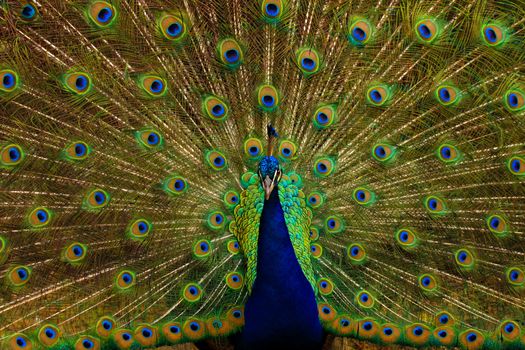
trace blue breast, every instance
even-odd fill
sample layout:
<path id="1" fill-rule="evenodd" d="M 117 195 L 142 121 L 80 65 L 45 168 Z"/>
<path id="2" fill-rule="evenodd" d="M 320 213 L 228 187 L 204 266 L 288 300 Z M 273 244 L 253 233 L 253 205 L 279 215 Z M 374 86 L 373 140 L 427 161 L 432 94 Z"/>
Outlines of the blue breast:
<path id="1" fill-rule="evenodd" d="M 267 201 L 265 201 L 260 223 L 258 247 L 257 275 L 252 292 L 245 306 L 245 327 L 237 345 L 235 349 L 322 349 L 323 332 L 319 319 L 316 301 L 313 289 L 305 277 L 297 260 L 289 236 L 284 217 L 284 213 L 279 200 L 277 186 Z"/>

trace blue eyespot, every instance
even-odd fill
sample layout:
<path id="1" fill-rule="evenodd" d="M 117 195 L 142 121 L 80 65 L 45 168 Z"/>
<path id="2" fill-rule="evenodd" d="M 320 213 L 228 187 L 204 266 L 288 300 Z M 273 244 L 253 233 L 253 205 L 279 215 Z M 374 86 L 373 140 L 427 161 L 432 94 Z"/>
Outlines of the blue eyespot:
<path id="1" fill-rule="evenodd" d="M 363 202 L 366 198 L 366 195 L 364 191 L 362 190 L 358 190 L 356 193 L 356 197 L 359 202 Z"/>
<path id="2" fill-rule="evenodd" d="M 239 310 L 235 310 L 232 314 L 234 318 L 241 318 L 242 315 L 240 311 Z"/>
<path id="3" fill-rule="evenodd" d="M 383 333 L 388 336 L 392 335 L 393 331 L 391 328 L 388 327 L 383 329 Z"/>
<path id="4" fill-rule="evenodd" d="M 122 280 L 127 284 L 131 283 L 132 279 L 132 276 L 128 273 L 124 273 L 122 276 Z"/>
<path id="5" fill-rule="evenodd" d="M 270 4 L 272 3 L 268 4 L 265 7 L 266 14 L 270 17 L 276 17 L 279 15 L 280 11 L 279 7 L 275 4 Z"/>
<path id="6" fill-rule="evenodd" d="M 36 214 L 37 219 L 42 223 L 46 222 L 48 219 L 48 213 L 44 210 L 38 210 Z"/>
<path id="7" fill-rule="evenodd" d="M 198 292 L 197 288 L 196 288 L 192 286 L 192 288 L 191 286 L 188 290 L 191 295 L 196 295 Z"/>
<path id="8" fill-rule="evenodd" d="M 9 157 L 12 162 L 15 162 L 19 160 L 21 156 L 21 154 L 18 148 L 16 147 L 11 147 L 8 151 L 8 153 Z"/>
<path id="9" fill-rule="evenodd" d="M 438 205 L 438 203 L 436 199 L 431 199 L 428 201 L 428 205 L 431 210 L 436 210 Z"/>
<path id="10" fill-rule="evenodd" d="M 352 256 L 356 256 L 358 255 L 360 250 L 359 247 L 356 246 L 351 249 L 351 254 Z"/>
<path id="11" fill-rule="evenodd" d="M 170 328 L 170 332 L 174 334 L 178 334 L 180 332 L 180 328 L 177 326 L 171 326 Z"/>
<path id="12" fill-rule="evenodd" d="M 158 134 L 154 132 L 150 132 L 147 138 L 147 141 L 149 145 L 157 145 L 159 143 L 160 139 L 159 135 Z"/>
<path id="13" fill-rule="evenodd" d="M 451 151 L 450 147 L 446 146 L 441 148 L 441 156 L 445 159 L 450 159 L 451 157 Z"/>
<path id="14" fill-rule="evenodd" d="M 224 165 L 225 161 L 223 157 L 222 156 L 219 156 L 215 157 L 213 161 L 214 165 L 218 167 L 222 167 Z"/>
<path id="15" fill-rule="evenodd" d="M 505 327 L 505 332 L 510 333 L 512 333 L 513 332 L 515 328 L 513 324 L 512 323 L 508 323 Z"/>
<path id="16" fill-rule="evenodd" d="M 126 341 L 129 341 L 131 339 L 131 335 L 128 333 L 123 333 L 122 335 L 122 339 Z"/>
<path id="17" fill-rule="evenodd" d="M 424 277 L 421 281 L 422 285 L 426 287 L 430 285 L 431 281 L 432 280 L 428 277 Z"/>
<path id="18" fill-rule="evenodd" d="M 11 89 L 15 84 L 16 80 L 15 76 L 11 73 L 5 73 L 3 77 L 2 82 L 3 87 L 7 89 Z"/>
<path id="19" fill-rule="evenodd" d="M 138 229 L 140 233 L 145 233 L 148 229 L 148 225 L 144 222 L 139 222 L 138 225 Z"/>
<path id="20" fill-rule="evenodd" d="M 465 259 L 466 261 L 468 255 L 467 254 L 466 252 L 462 251 L 458 256 L 458 260 L 461 262 L 465 262 Z"/>
<path id="21" fill-rule="evenodd" d="M 352 35 L 354 39 L 361 42 L 366 40 L 367 36 L 366 32 L 363 29 L 356 26 L 352 31 Z"/>
<path id="22" fill-rule="evenodd" d="M 209 245 L 206 243 L 204 242 L 200 244 L 200 248 L 203 252 L 207 252 L 209 249 Z"/>
<path id="23" fill-rule="evenodd" d="M 16 342 L 18 346 L 23 348 L 27 346 L 27 343 L 25 339 L 21 337 L 17 337 L 16 340 Z"/>
<path id="24" fill-rule="evenodd" d="M 146 338 L 150 338 L 152 335 L 152 331 L 150 329 L 144 328 L 142 331 L 142 335 Z"/>
<path id="25" fill-rule="evenodd" d="M 310 71 L 314 69 L 316 64 L 314 60 L 310 58 L 306 57 L 301 60 L 301 66 L 305 69 Z"/>
<path id="26" fill-rule="evenodd" d="M 87 88 L 88 84 L 88 80 L 85 76 L 81 75 L 80 75 L 76 78 L 75 83 L 75 85 L 78 90 L 81 91 L 85 90 Z"/>
<path id="27" fill-rule="evenodd" d="M 329 308 L 325 306 L 322 308 L 322 312 L 325 314 L 330 314 L 331 312 L 330 308 Z"/>
<path id="28" fill-rule="evenodd" d="M 365 303 L 368 302 L 369 298 L 368 294 L 364 293 L 363 293 L 360 298 L 361 302 Z"/>
<path id="29" fill-rule="evenodd" d="M 168 34 L 173 37 L 177 37 L 182 31 L 182 27 L 179 23 L 175 22 L 168 26 L 167 31 Z"/>
<path id="30" fill-rule="evenodd" d="M 93 348 L 94 344 L 91 340 L 87 339 L 86 339 L 84 340 L 83 340 L 82 344 L 85 349 L 89 349 Z"/>
<path id="31" fill-rule="evenodd" d="M 442 324 L 447 324 L 449 321 L 449 317 L 447 315 L 443 315 L 439 318 L 439 322 Z"/>
<path id="32" fill-rule="evenodd" d="M 514 108 L 518 107 L 519 101 L 519 100 L 518 96 L 514 93 L 510 93 L 508 96 L 508 102 L 510 107 Z"/>
<path id="33" fill-rule="evenodd" d="M 418 26 L 418 31 L 421 37 L 425 39 L 427 39 L 431 38 L 432 34 L 432 32 L 428 26 L 425 24 L 423 23 Z"/>
<path id="34" fill-rule="evenodd" d="M 468 343 L 469 342 L 473 342 L 477 340 L 477 335 L 474 333 L 469 333 L 466 338 L 467 338 Z"/>
<path id="35" fill-rule="evenodd" d="M 449 102 L 451 98 L 450 92 L 449 92 L 448 88 L 441 88 L 439 91 L 439 96 L 442 101 L 446 103 L 447 102 Z"/>
<path id="36" fill-rule="evenodd" d="M 197 331 L 200 329 L 200 325 L 196 322 L 191 322 L 190 324 L 190 328 L 191 330 L 196 332 Z"/>
<path id="37" fill-rule="evenodd" d="M 422 327 L 418 327 L 420 326 L 413 328 L 413 334 L 417 336 L 421 336 L 423 334 L 423 330 Z"/>
<path id="38" fill-rule="evenodd" d="M 78 143 L 74 145 L 75 155 L 78 157 L 82 157 L 86 155 L 87 151 L 87 149 L 85 145 L 81 143 Z"/>
<path id="39" fill-rule="evenodd" d="M 22 9 L 21 14 L 25 19 L 31 19 L 35 16 L 36 12 L 36 10 L 34 6 L 30 4 L 26 4 Z"/>
<path id="40" fill-rule="evenodd" d="M 112 17 L 113 16 L 113 12 L 111 8 L 107 7 L 103 8 L 98 12 L 97 18 L 101 23 L 105 23 L 109 21 Z"/>
<path id="41" fill-rule="evenodd" d="M 106 195 L 102 192 L 100 191 L 96 191 L 94 194 L 94 198 L 97 204 L 99 204 L 99 205 L 104 203 L 106 199 Z"/>
<path id="42" fill-rule="evenodd" d="M 326 124 L 329 120 L 329 118 L 327 114 L 322 112 L 319 112 L 317 115 L 317 121 L 321 124 Z"/>
<path id="43" fill-rule="evenodd" d="M 326 173 L 328 169 L 328 168 L 325 163 L 319 162 L 317 165 L 317 170 L 321 173 Z"/>
<path id="44" fill-rule="evenodd" d="M 151 92 L 156 93 L 156 94 L 162 92 L 164 88 L 164 84 L 161 80 L 157 79 L 156 79 L 151 83 L 150 88 Z"/>
<path id="45" fill-rule="evenodd" d="M 340 323 L 342 327 L 347 327 L 351 324 L 350 323 L 349 321 L 345 319 L 341 319 Z"/>
<path id="46" fill-rule="evenodd" d="M 490 225 L 493 229 L 497 229 L 500 224 L 500 219 L 497 217 L 493 217 L 490 221 Z"/>
<path id="47" fill-rule="evenodd" d="M 494 29 L 490 27 L 487 27 L 485 30 L 485 38 L 491 43 L 496 43 L 498 38 L 496 33 Z"/>
<path id="48" fill-rule="evenodd" d="M 239 59 L 239 51 L 235 49 L 230 49 L 226 51 L 225 50 L 224 56 L 227 62 L 230 63 L 236 63 Z"/>
<path id="49" fill-rule="evenodd" d="M 447 332 L 444 330 L 442 330 L 438 332 L 438 336 L 442 338 L 448 337 L 447 336 Z"/>
<path id="50" fill-rule="evenodd" d="M 180 191 L 184 189 L 185 185 L 183 180 L 178 179 L 178 180 L 175 181 L 174 186 L 174 187 L 176 191 Z"/>
<path id="51" fill-rule="evenodd" d="M 512 270 L 509 275 L 511 280 L 514 281 L 516 281 L 517 280 L 519 276 L 519 272 L 516 270 Z"/>
<path id="52" fill-rule="evenodd" d="M 75 245 L 72 250 L 74 255 L 78 257 L 82 255 L 83 253 L 83 248 L 79 245 Z"/>
<path id="53" fill-rule="evenodd" d="M 51 328 L 46 328 L 45 330 L 45 334 L 47 338 L 54 339 L 56 336 L 57 335 L 55 330 Z"/>
<path id="54" fill-rule="evenodd" d="M 373 102 L 378 103 L 382 102 L 383 98 L 381 94 L 378 90 L 374 89 L 372 89 L 369 94 Z"/>
<path id="55" fill-rule="evenodd" d="M 112 327 L 112 323 L 106 320 L 105 319 L 102 323 L 103 328 L 106 330 L 110 330 Z"/>
<path id="56" fill-rule="evenodd" d="M 403 242 L 407 242 L 409 237 L 409 235 L 407 231 L 402 231 L 399 235 L 399 239 Z"/>
<path id="57" fill-rule="evenodd" d="M 368 322 L 363 323 L 363 329 L 367 330 L 365 331 L 370 331 L 373 327 L 372 323 L 370 321 L 366 321 Z"/>
<path id="58" fill-rule="evenodd" d="M 382 159 L 383 158 L 386 156 L 386 152 L 384 147 L 383 146 L 379 146 L 375 148 L 375 153 L 377 157 Z"/>
<path id="59" fill-rule="evenodd" d="M 273 96 L 269 95 L 264 95 L 262 98 L 262 102 L 265 107 L 270 107 L 274 106 L 275 102 L 275 98 Z"/>
<path id="60" fill-rule="evenodd" d="M 217 104 L 212 107 L 211 111 L 214 117 L 220 117 L 224 115 L 225 111 L 225 109 L 223 105 L 221 104 Z"/>

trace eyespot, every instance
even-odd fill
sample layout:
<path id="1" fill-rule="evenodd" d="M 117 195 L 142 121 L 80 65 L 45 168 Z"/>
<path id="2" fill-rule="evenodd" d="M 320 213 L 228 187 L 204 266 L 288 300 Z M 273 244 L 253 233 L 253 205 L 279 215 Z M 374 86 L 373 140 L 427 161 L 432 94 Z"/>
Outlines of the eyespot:
<path id="1" fill-rule="evenodd" d="M 430 274 L 423 274 L 419 276 L 418 281 L 419 286 L 423 291 L 428 292 L 432 292 L 436 291 L 438 287 L 437 282 L 434 276 Z"/>
<path id="2" fill-rule="evenodd" d="M 377 143 L 372 149 L 372 155 L 375 160 L 382 162 L 387 162 L 393 159 L 397 151 L 395 147 L 385 143 Z"/>
<path id="3" fill-rule="evenodd" d="M 307 200 L 307 203 L 310 207 L 315 209 L 318 208 L 324 204 L 324 195 L 321 193 L 317 191 L 314 191 L 310 193 Z"/>
<path id="4" fill-rule="evenodd" d="M 92 83 L 91 82 L 91 77 L 87 73 L 79 72 L 70 73 L 65 75 L 63 80 L 65 88 L 70 92 L 79 95 L 83 95 L 90 91 Z"/>
<path id="5" fill-rule="evenodd" d="M 449 313 L 445 311 L 440 311 L 442 312 L 437 313 L 435 317 L 435 322 L 436 326 L 450 326 L 454 325 L 455 321 L 452 315 Z"/>
<path id="6" fill-rule="evenodd" d="M 524 285 L 525 285 L 525 278 L 524 273 L 522 269 L 518 267 L 511 267 L 506 270 L 506 276 L 507 282 L 513 286 L 516 286 L 520 287 Z"/>
<path id="7" fill-rule="evenodd" d="M 362 45 L 367 43 L 370 39 L 372 31 L 372 28 L 369 22 L 364 19 L 360 18 L 354 20 L 349 27 L 348 38 L 350 42 L 354 45 Z"/>
<path id="8" fill-rule="evenodd" d="M 48 209 L 44 207 L 39 207 L 35 209 L 29 214 L 29 215 L 28 219 L 29 223 L 32 227 L 37 228 L 43 227 L 49 224 L 51 220 L 52 216 L 52 212 Z"/>
<path id="9" fill-rule="evenodd" d="M 280 100 L 278 91 L 274 86 L 270 85 L 263 85 L 258 88 L 257 97 L 259 107 L 266 111 L 271 111 L 275 109 L 279 104 Z"/>
<path id="10" fill-rule="evenodd" d="M 289 178 L 291 183 L 298 188 L 302 188 L 303 184 L 303 181 L 301 176 L 295 172 L 289 172 L 288 175 Z"/>
<path id="11" fill-rule="evenodd" d="M 226 275 L 225 280 L 228 287 L 234 290 L 240 290 L 243 286 L 244 279 L 242 274 L 241 274 L 237 272 L 231 272 Z"/>
<path id="12" fill-rule="evenodd" d="M 116 283 L 117 288 L 124 290 L 128 289 L 135 285 L 136 281 L 136 278 L 135 273 L 130 270 L 123 270 L 117 275 L 115 283 Z"/>
<path id="13" fill-rule="evenodd" d="M 430 330 L 425 325 L 418 323 L 410 325 L 406 328 L 405 333 L 406 338 L 413 344 L 418 346 L 426 344 L 429 340 L 430 336 Z"/>
<path id="14" fill-rule="evenodd" d="M 319 236 L 319 231 L 316 227 L 312 227 L 311 225 L 310 229 L 309 236 L 311 242 L 314 242 L 318 240 L 320 235 Z"/>
<path id="15" fill-rule="evenodd" d="M 23 150 L 19 145 L 15 144 L 8 144 L 2 148 L 0 152 L 0 156 L 1 164 L 5 167 L 13 167 L 21 163 L 25 159 L 25 154 Z"/>
<path id="16" fill-rule="evenodd" d="M 370 87 L 367 91 L 367 98 L 368 102 L 375 106 L 382 106 L 386 104 L 390 99 L 391 95 L 389 88 L 385 85 L 377 85 Z"/>
<path id="17" fill-rule="evenodd" d="M 318 159 L 317 159 L 314 164 L 314 174 L 318 177 L 326 177 L 330 176 L 333 172 L 335 168 L 335 160 L 332 159 L 328 157 L 322 157 Z"/>
<path id="18" fill-rule="evenodd" d="M 296 63 L 299 68 L 304 75 L 311 75 L 316 73 L 319 71 L 320 63 L 319 55 L 317 51 L 311 48 L 301 48 L 296 53 Z"/>
<path id="19" fill-rule="evenodd" d="M 29 282 L 31 275 L 32 272 L 30 268 L 26 266 L 19 265 L 12 268 L 8 274 L 8 278 L 11 284 L 16 287 L 20 287 L 24 285 L 28 282 Z"/>
<path id="20" fill-rule="evenodd" d="M 465 248 L 461 248 L 455 252 L 455 261 L 458 266 L 459 267 L 463 270 L 467 270 L 468 271 L 473 269 L 474 268 L 475 260 L 473 255 L 469 250 Z"/>
<path id="21" fill-rule="evenodd" d="M 157 149 L 161 147 L 163 143 L 163 139 L 161 135 L 156 131 L 152 129 L 144 129 L 135 133 L 135 137 L 139 145 L 144 147 L 147 149 Z"/>
<path id="22" fill-rule="evenodd" d="M 450 327 L 446 326 L 448 327 L 439 327 L 434 330 L 433 335 L 434 339 L 438 342 L 438 344 L 445 346 L 452 346 L 455 342 L 456 344 L 456 334 L 454 328 Z"/>
<path id="23" fill-rule="evenodd" d="M 162 33 L 165 38 L 172 41 L 180 41 L 186 34 L 187 30 L 184 21 L 180 18 L 176 16 L 172 15 L 165 15 L 160 19 L 159 24 L 159 29 Z"/>
<path id="24" fill-rule="evenodd" d="M 395 239 L 398 244 L 403 248 L 405 249 L 409 249 L 414 248 L 417 244 L 418 243 L 416 234 L 411 230 L 410 229 L 406 229 L 402 228 L 404 229 L 399 229 L 395 234 Z"/>
<path id="25" fill-rule="evenodd" d="M 8 342 L 10 350 L 31 350 L 33 346 L 32 345 L 32 341 L 25 335 L 21 333 L 17 333 L 15 334 L 14 334 L 10 337 Z"/>
<path id="26" fill-rule="evenodd" d="M 210 151 L 206 153 L 206 161 L 209 166 L 214 170 L 218 171 L 223 170 L 227 168 L 227 162 L 226 158 L 223 153 L 222 153 L 218 151 Z"/>
<path id="27" fill-rule="evenodd" d="M 195 302 L 199 301 L 202 296 L 202 289 L 200 285 L 192 282 L 193 283 L 188 283 L 183 289 L 183 296 L 185 300 L 192 303 Z"/>
<path id="28" fill-rule="evenodd" d="M 83 160 L 87 158 L 91 152 L 91 149 L 88 144 L 82 141 L 77 141 L 70 144 L 65 148 L 64 153 L 67 159 L 75 161 L 78 161 Z"/>
<path id="29" fill-rule="evenodd" d="M 310 248 L 312 257 L 316 258 L 320 258 L 322 255 L 323 250 L 321 246 L 319 244 L 315 243 L 313 244 L 312 244 Z"/>
<path id="30" fill-rule="evenodd" d="M 107 316 L 102 316 L 97 323 L 96 328 L 96 333 L 101 337 L 105 338 L 109 337 L 114 329 L 115 325 L 115 322 L 111 317 Z"/>
<path id="31" fill-rule="evenodd" d="M 467 329 L 466 331 L 462 332 L 459 336 L 459 340 L 461 345 L 465 348 L 471 350 L 475 350 L 483 348 L 483 346 L 485 338 L 480 332 L 474 329 Z"/>
<path id="32" fill-rule="evenodd" d="M 320 278 L 317 282 L 317 286 L 320 294 L 325 295 L 329 295 L 333 292 L 334 286 L 333 282 L 330 279 L 326 278 Z"/>
<path id="33" fill-rule="evenodd" d="M 377 322 L 371 319 L 365 319 L 358 322 L 358 332 L 359 338 L 364 339 L 370 339 L 372 338 L 378 333 L 379 329 Z"/>
<path id="34" fill-rule="evenodd" d="M 235 255 L 239 253 L 240 246 L 239 245 L 238 241 L 234 240 L 229 240 L 227 243 L 227 248 L 229 252 L 233 255 Z"/>
<path id="35" fill-rule="evenodd" d="M 343 231 L 344 227 L 342 220 L 337 216 L 332 215 L 326 218 L 324 224 L 324 228 L 327 233 L 335 234 Z"/>
<path id="36" fill-rule="evenodd" d="M 0 91 L 3 92 L 11 92 L 15 90 L 19 85 L 19 80 L 18 75 L 15 71 L 7 69 L 3 70 L 0 70 Z"/>
<path id="37" fill-rule="evenodd" d="M 283 2 L 280 0 L 263 0 L 262 3 L 261 7 L 261 11 L 263 15 L 266 19 L 274 21 L 279 19 L 282 17 L 283 9 Z"/>
<path id="38" fill-rule="evenodd" d="M 188 189 L 188 184 L 185 178 L 182 177 L 177 175 L 173 175 L 175 176 L 168 177 L 163 183 L 163 188 L 165 192 L 171 195 L 179 195 L 185 193 Z"/>
<path id="39" fill-rule="evenodd" d="M 199 258 L 203 258 L 207 257 L 211 254 L 212 250 L 211 242 L 208 240 L 202 239 L 196 241 L 193 246 L 193 253 L 195 257 Z"/>
<path id="40" fill-rule="evenodd" d="M 200 320 L 193 318 L 191 318 L 185 322 L 182 329 L 183 329 L 183 333 L 185 337 L 192 341 L 195 341 L 201 339 L 205 334 L 205 324 Z"/>
<path id="41" fill-rule="evenodd" d="M 105 191 L 101 189 L 95 189 L 89 192 L 88 192 L 84 199 L 84 208 L 90 210 L 95 210 L 100 209 L 104 207 L 109 203 L 110 199 L 110 195 Z"/>
<path id="42" fill-rule="evenodd" d="M 180 341 L 181 341 L 182 337 L 183 337 L 181 324 L 177 322 L 170 322 L 166 324 L 162 327 L 162 332 L 165 338 L 171 343 L 176 343 Z"/>
<path id="43" fill-rule="evenodd" d="M 221 121 L 225 120 L 228 116 L 229 108 L 227 104 L 221 99 L 217 97 L 213 96 L 209 96 L 203 100 L 203 110 L 205 114 L 211 119 L 217 121 Z"/>
<path id="44" fill-rule="evenodd" d="M 256 138 L 248 138 L 244 143 L 244 152 L 247 157 L 252 159 L 256 159 L 260 158 L 263 154 L 263 146 L 261 140 L 260 140 Z"/>
<path id="45" fill-rule="evenodd" d="M 382 325 L 379 331 L 379 335 L 381 340 L 386 343 L 389 344 L 396 343 L 399 339 L 401 335 L 401 332 L 398 326 L 394 324 L 388 323 L 383 325 Z"/>
<path id="46" fill-rule="evenodd" d="M 133 335 L 130 330 L 124 329 L 120 329 L 114 332 L 112 336 L 112 337 L 115 342 L 119 348 L 120 349 L 130 349 L 131 347 L 134 343 Z"/>
<path id="47" fill-rule="evenodd" d="M 347 251 L 347 256 L 350 260 L 351 263 L 356 264 L 360 264 L 364 262 L 365 262 L 367 255 L 366 251 L 363 246 L 359 243 L 353 243 L 348 246 Z"/>
<path id="48" fill-rule="evenodd" d="M 98 339 L 90 336 L 80 336 L 75 343 L 75 350 L 99 350 L 100 348 L 100 343 Z"/>
<path id="49" fill-rule="evenodd" d="M 215 211 L 208 214 L 207 219 L 207 224 L 210 229 L 214 230 L 218 230 L 222 229 L 225 225 L 226 220 L 225 215 L 221 212 L 219 211 Z"/>
<path id="50" fill-rule="evenodd" d="M 240 197 L 238 192 L 233 190 L 231 190 L 226 192 L 223 198 L 223 200 L 225 204 L 225 206 L 231 209 L 235 208 L 240 201 Z"/>
<path id="51" fill-rule="evenodd" d="M 325 129 L 329 127 L 335 123 L 336 117 L 337 115 L 335 106 L 331 105 L 326 105 L 318 108 L 315 112 L 313 118 L 314 125 L 319 129 Z"/>
<path id="52" fill-rule="evenodd" d="M 508 160 L 507 165 L 508 168 L 510 172 L 514 175 L 521 176 L 525 175 L 525 158 L 521 156 L 513 156 Z"/>
<path id="53" fill-rule="evenodd" d="M 452 105 L 458 102 L 460 98 L 460 94 L 458 90 L 454 87 L 453 86 L 441 85 L 436 89 L 435 94 L 436 98 L 440 104 L 447 106 Z"/>
<path id="54" fill-rule="evenodd" d="M 446 214 L 447 210 L 448 210 L 443 200 L 437 196 L 431 195 L 432 196 L 427 196 L 424 201 L 425 208 L 426 208 L 428 212 L 434 215 L 442 215 Z"/>
<path id="55" fill-rule="evenodd" d="M 113 23 L 115 19 L 117 14 L 115 9 L 112 5 L 107 2 L 103 1 L 95 1 L 90 7 L 88 12 L 90 18 L 95 25 L 102 28 L 107 27 Z"/>
<path id="56" fill-rule="evenodd" d="M 364 290 L 365 291 L 360 291 L 356 296 L 356 302 L 360 307 L 365 308 L 372 308 L 374 305 L 374 299 L 370 293 L 368 291 Z"/>
<path id="57" fill-rule="evenodd" d="M 141 240 L 145 238 L 151 233 L 152 229 L 152 223 L 145 219 L 140 218 L 132 222 L 128 229 L 128 234 L 129 234 L 131 238 Z"/>
<path id="58" fill-rule="evenodd" d="M 319 318 L 320 318 L 322 322 L 330 322 L 334 320 L 337 316 L 337 314 L 333 308 L 332 306 L 327 303 L 320 303 L 318 304 L 318 308 Z"/>
<path id="59" fill-rule="evenodd" d="M 525 107 L 525 94 L 523 91 L 516 89 L 510 89 L 505 93 L 504 98 L 504 102 L 505 106 L 509 111 L 514 112 L 520 111 L 524 109 Z"/>
<path id="60" fill-rule="evenodd" d="M 280 158 L 286 161 L 287 160 L 291 160 L 295 159 L 296 154 L 298 146 L 294 142 L 287 140 L 283 140 L 280 142 L 279 149 L 279 154 Z"/>
<path id="61" fill-rule="evenodd" d="M 491 46 L 498 46 L 504 43 L 506 36 L 505 30 L 501 27 L 497 25 L 493 24 L 488 24 L 483 26 L 482 31 L 482 37 L 486 45 Z"/>
<path id="62" fill-rule="evenodd" d="M 461 156 L 461 154 L 459 150 L 453 145 L 448 143 L 444 143 L 438 147 L 437 152 L 438 159 L 445 163 L 456 163 L 460 160 Z"/>
<path id="63" fill-rule="evenodd" d="M 343 314 L 336 318 L 329 327 L 333 329 L 332 330 L 336 335 L 341 336 L 348 336 L 352 335 L 355 330 L 356 326 L 351 317 L 348 315 Z"/>
<path id="64" fill-rule="evenodd" d="M 46 324 L 39 329 L 38 334 L 38 339 L 39 341 L 44 347 L 49 348 L 57 344 L 60 339 L 61 335 L 59 328 L 55 326 L 50 324 Z"/>
<path id="65" fill-rule="evenodd" d="M 167 91 L 167 86 L 166 81 L 162 78 L 158 76 L 150 75 L 140 76 L 139 82 L 139 86 L 151 97 L 160 97 L 165 95 Z"/>
<path id="66" fill-rule="evenodd" d="M 506 320 L 501 323 L 501 324 L 499 328 L 499 332 L 505 341 L 512 341 L 516 340 L 520 336 L 521 330 L 521 329 L 518 323 L 514 321 L 510 320 Z"/>
<path id="67" fill-rule="evenodd" d="M 69 263 L 74 264 L 82 262 L 85 258 L 87 254 L 87 246 L 83 244 L 78 242 L 71 243 L 73 244 L 68 245 L 64 251 L 64 260 Z"/>
<path id="68" fill-rule="evenodd" d="M 231 68 L 235 68 L 239 66 L 243 61 L 243 52 L 240 46 L 236 40 L 230 38 L 223 40 L 219 43 L 217 48 L 219 56 L 220 61 L 225 65 Z"/>
<path id="69" fill-rule="evenodd" d="M 33 3 L 27 3 L 22 6 L 22 7 L 20 11 L 20 15 L 23 20 L 29 21 L 33 21 L 36 17 L 38 13 L 37 9 Z"/>
<path id="70" fill-rule="evenodd" d="M 156 328 L 148 324 L 142 324 L 137 327 L 134 332 L 134 339 L 141 345 L 145 347 L 150 347 L 154 346 L 157 342 L 158 338 L 158 333 Z"/>
<path id="71" fill-rule="evenodd" d="M 425 43 L 430 43 L 434 41 L 438 36 L 439 32 L 439 28 L 437 24 L 434 20 L 430 19 L 425 19 L 417 22 L 415 30 L 417 35 L 418 39 Z"/>
<path id="72" fill-rule="evenodd" d="M 509 231 L 509 226 L 506 219 L 502 215 L 496 214 L 492 214 L 487 217 L 486 222 L 488 229 L 494 234 L 498 237 L 502 237 L 506 235 Z"/>
<path id="73" fill-rule="evenodd" d="M 241 327 L 244 325 L 245 318 L 244 317 L 244 308 L 242 307 L 233 307 L 227 311 L 226 318 L 231 325 L 236 328 Z"/>
<path id="74" fill-rule="evenodd" d="M 357 187 L 353 192 L 352 196 L 354 200 L 357 203 L 364 206 L 368 206 L 374 203 L 376 199 L 376 197 L 374 193 L 367 189 L 363 187 Z"/>

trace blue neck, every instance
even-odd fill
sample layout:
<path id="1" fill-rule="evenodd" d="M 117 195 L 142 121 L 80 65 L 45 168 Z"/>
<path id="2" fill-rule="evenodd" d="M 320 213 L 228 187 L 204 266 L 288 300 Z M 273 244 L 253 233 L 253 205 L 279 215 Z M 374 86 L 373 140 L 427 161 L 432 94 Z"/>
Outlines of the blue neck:
<path id="1" fill-rule="evenodd" d="M 260 221 L 257 266 L 257 275 L 252 291 L 245 308 L 245 326 L 238 349 L 320 349 L 322 345 L 323 332 L 319 320 L 316 301 L 313 289 L 304 275 L 295 255 L 290 239 L 276 187 L 271 194 L 269 199 L 265 201 Z"/>

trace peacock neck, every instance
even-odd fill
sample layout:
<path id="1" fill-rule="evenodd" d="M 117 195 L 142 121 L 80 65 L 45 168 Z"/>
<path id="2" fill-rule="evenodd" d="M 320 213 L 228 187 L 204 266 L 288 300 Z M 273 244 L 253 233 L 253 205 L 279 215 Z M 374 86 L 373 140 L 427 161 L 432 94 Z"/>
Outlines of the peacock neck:
<path id="1" fill-rule="evenodd" d="M 319 320 L 315 295 L 298 262 L 290 239 L 278 193 L 279 188 L 275 187 L 268 200 L 265 201 L 261 217 L 258 242 L 257 275 L 253 286 L 252 293 L 247 302 L 245 310 L 245 325 L 240 348 L 251 349 L 265 348 L 280 349 L 319 349 L 322 343 L 323 333 Z"/>

